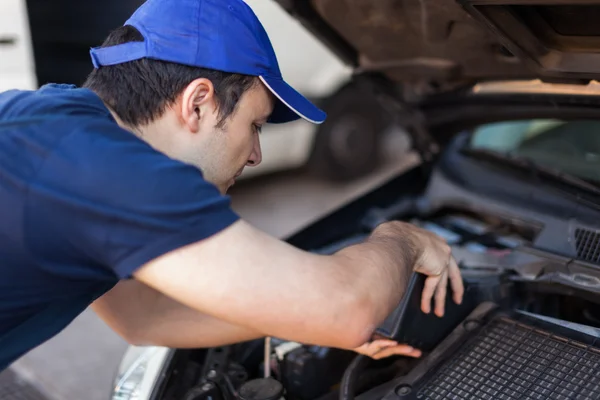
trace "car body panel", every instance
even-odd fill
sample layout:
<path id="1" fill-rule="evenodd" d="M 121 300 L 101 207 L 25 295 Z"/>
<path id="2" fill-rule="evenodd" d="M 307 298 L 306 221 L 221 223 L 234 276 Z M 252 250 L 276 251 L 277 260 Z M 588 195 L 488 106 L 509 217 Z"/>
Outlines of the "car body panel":
<path id="1" fill-rule="evenodd" d="M 0 4 L 0 91 L 16 88 L 23 89 L 34 89 L 37 84 L 35 76 L 35 67 L 31 42 L 26 4 L 24 0 L 3 0 Z"/>
<path id="2" fill-rule="evenodd" d="M 569 80 L 593 79 L 600 75 L 599 63 L 600 33 L 595 27 L 600 10 L 600 1 L 590 0 L 576 3 L 565 0 L 409 0 L 400 2 L 389 0 L 376 1 L 364 0 L 276 0 L 289 12 L 300 16 L 302 22 L 335 51 L 346 56 L 346 60 L 363 72 L 380 72 L 393 82 L 402 82 L 438 90 L 485 80 L 526 79 L 538 78 Z"/>
<path id="3" fill-rule="evenodd" d="M 245 0 L 258 17 L 268 34 L 278 60 L 283 76 L 289 84 L 310 98 L 324 98 L 329 96 L 350 79 L 353 70 L 341 61 L 334 53 L 304 28 L 301 24 L 288 14 L 273 0 Z"/>

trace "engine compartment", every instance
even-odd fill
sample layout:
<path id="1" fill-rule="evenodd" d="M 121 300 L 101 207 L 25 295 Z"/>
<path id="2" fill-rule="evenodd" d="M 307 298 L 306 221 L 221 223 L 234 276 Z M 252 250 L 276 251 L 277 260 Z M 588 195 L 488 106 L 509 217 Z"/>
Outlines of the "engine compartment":
<path id="1" fill-rule="evenodd" d="M 541 231 L 540 226 L 502 216 L 476 212 L 466 207 L 439 207 L 434 210 L 421 204 L 425 200 L 419 196 L 406 198 L 385 208 L 371 209 L 362 219 L 360 232 L 311 249 L 315 253 L 329 254 L 364 239 L 373 228 L 383 221 L 399 219 L 408 221 L 434 232 L 447 240 L 461 268 L 466 289 L 465 300 L 457 307 L 448 296 L 444 318 L 422 314 L 419 309 L 419 276 L 415 274 L 413 286 L 400 305 L 376 332 L 378 336 L 390 337 L 423 349 L 423 358 L 428 356 L 462 324 L 464 320 L 482 304 L 490 304 L 508 310 L 518 310 L 600 329 L 599 295 L 593 289 L 593 281 L 565 282 L 571 259 L 532 247 Z M 338 398 L 350 399 L 362 393 L 375 391 L 410 373 L 421 361 L 400 357 L 381 360 L 359 359 L 354 352 L 316 346 L 311 346 L 270 338 L 268 373 L 270 382 L 277 381 L 284 391 L 284 398 L 292 400 L 324 400 Z M 247 398 L 239 395 L 244 383 L 265 376 L 265 339 L 217 348 L 177 351 L 168 369 L 169 373 L 155 399 L 170 400 L 231 399 Z M 345 374 L 351 377 L 351 391 L 344 381 Z M 383 398 L 382 393 L 367 398 Z M 280 397 L 275 390 L 275 399 Z"/>

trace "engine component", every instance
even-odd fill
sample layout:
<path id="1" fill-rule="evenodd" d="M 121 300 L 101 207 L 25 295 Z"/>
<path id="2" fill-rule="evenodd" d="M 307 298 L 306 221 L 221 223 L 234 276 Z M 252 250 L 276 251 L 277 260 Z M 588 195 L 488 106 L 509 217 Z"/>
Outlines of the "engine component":
<path id="1" fill-rule="evenodd" d="M 189 391 L 184 400 L 222 400 L 226 399 L 221 391 L 218 386 L 211 382 L 207 382 L 202 385 L 198 387 L 196 387 Z"/>
<path id="2" fill-rule="evenodd" d="M 600 399 L 600 349 L 598 342 L 600 335 L 589 330 L 577 329 L 571 325 L 511 310 L 505 310 L 492 303 L 483 303 L 467 318 L 432 352 L 427 356 L 408 374 L 358 397 L 358 400 L 379 399 L 391 400 L 466 399 L 484 400 L 489 399 Z"/>
<path id="3" fill-rule="evenodd" d="M 452 299 L 452 294 L 450 289 L 447 294 L 444 317 L 440 318 L 433 313 L 425 314 L 420 310 L 421 296 L 424 288 L 425 276 L 417 273 L 413 273 L 403 299 L 400 304 L 376 331 L 380 335 L 408 344 L 423 351 L 429 351 L 448 335 L 478 304 L 477 293 L 469 283 L 465 281 L 465 292 L 462 303 L 458 306 Z"/>
<path id="4" fill-rule="evenodd" d="M 449 245 L 453 245 L 459 243 L 462 239 L 461 235 L 449 229 L 443 227 L 435 223 L 426 221 L 427 222 L 421 222 L 416 220 L 410 222 L 437 235 L 444 239 Z"/>
<path id="5" fill-rule="evenodd" d="M 345 368 L 355 356 L 355 353 L 338 349 L 315 346 L 302 346 L 287 353 L 279 365 L 280 373 L 279 377 L 286 389 L 286 397 L 290 400 L 311 400 L 326 394 L 341 380 Z"/>
<path id="6" fill-rule="evenodd" d="M 359 353 L 354 359 L 347 368 L 343 376 L 342 381 L 340 387 L 340 391 L 339 400 L 353 400 L 355 395 L 355 386 L 367 360 L 367 357 Z"/>
<path id="7" fill-rule="evenodd" d="M 454 229 L 458 229 L 463 232 L 479 236 L 486 234 L 491 229 L 488 225 L 482 222 L 469 217 L 461 216 L 456 216 L 453 215 L 443 218 L 443 222 Z"/>
<path id="8" fill-rule="evenodd" d="M 247 373 L 242 366 L 230 360 L 231 347 L 225 346 L 223 347 L 211 348 L 207 353 L 203 369 L 198 382 L 185 396 L 185 400 L 227 400 L 235 398 L 236 388 L 248 379 Z"/>
<path id="9" fill-rule="evenodd" d="M 268 377 L 264 378 L 256 379 L 247 382 L 239 389 L 239 396 L 240 400 L 278 400 L 283 399 L 284 392 L 284 388 L 282 384 L 273 378 Z"/>

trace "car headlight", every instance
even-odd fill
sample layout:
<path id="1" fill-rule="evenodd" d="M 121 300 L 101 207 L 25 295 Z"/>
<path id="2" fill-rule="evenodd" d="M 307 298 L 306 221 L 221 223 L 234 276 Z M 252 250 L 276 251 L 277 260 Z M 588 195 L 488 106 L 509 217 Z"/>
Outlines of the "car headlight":
<path id="1" fill-rule="evenodd" d="M 157 383 L 157 381 L 171 351 L 170 349 L 161 347 L 142 347 L 130 346 L 127 350 L 119 367 L 111 398 L 113 400 L 148 400 L 150 397 Z"/>

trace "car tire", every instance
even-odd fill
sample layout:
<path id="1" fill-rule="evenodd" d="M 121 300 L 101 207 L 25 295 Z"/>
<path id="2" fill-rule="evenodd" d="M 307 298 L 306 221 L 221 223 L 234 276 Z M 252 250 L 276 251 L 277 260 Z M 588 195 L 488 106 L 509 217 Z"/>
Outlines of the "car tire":
<path id="1" fill-rule="evenodd" d="M 388 124 L 386 116 L 382 108 L 373 99 L 366 96 L 350 84 L 342 89 L 326 101 L 323 108 L 328 115 L 326 120 L 318 129 L 316 133 L 311 154 L 308 161 L 308 170 L 317 177 L 333 181 L 349 181 L 365 175 L 375 170 L 379 163 L 380 145 L 382 134 Z"/>

